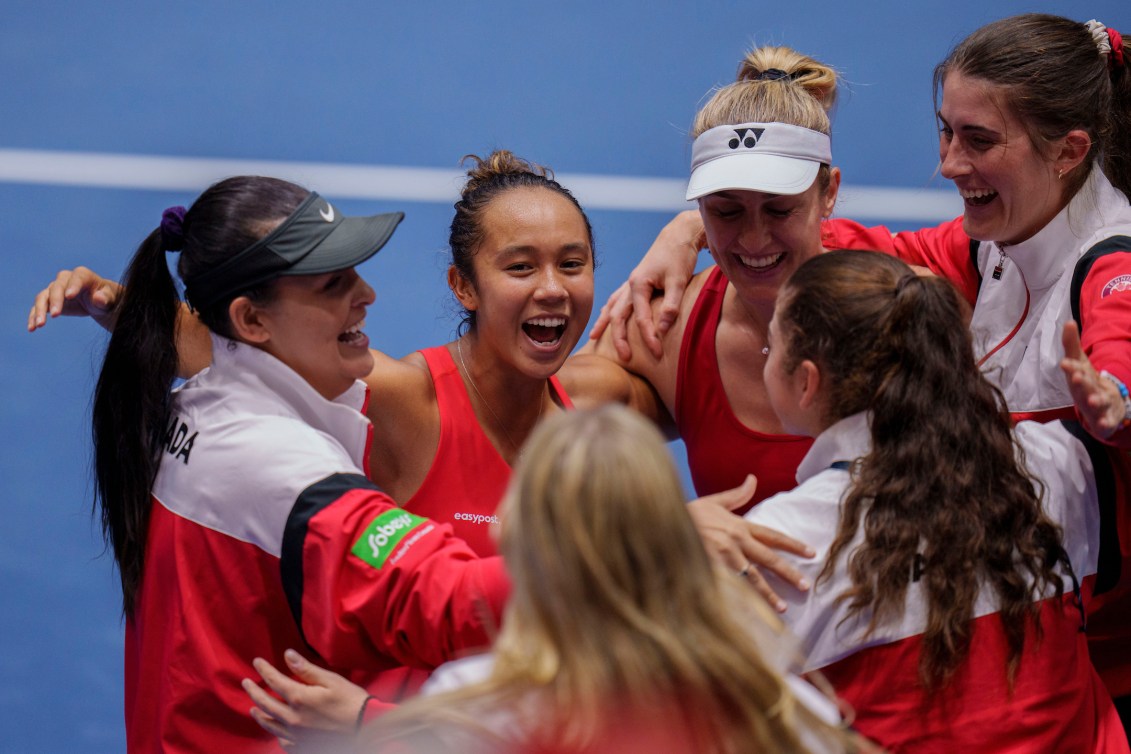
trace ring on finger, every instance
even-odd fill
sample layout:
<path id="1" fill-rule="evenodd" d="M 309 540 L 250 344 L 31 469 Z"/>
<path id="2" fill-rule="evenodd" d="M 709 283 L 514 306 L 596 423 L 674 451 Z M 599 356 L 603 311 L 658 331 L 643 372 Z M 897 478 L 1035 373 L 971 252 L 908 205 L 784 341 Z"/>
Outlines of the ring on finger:
<path id="1" fill-rule="evenodd" d="M 743 578 L 747 578 L 753 569 L 753 563 L 748 562 L 744 568 L 738 572 L 738 575 Z"/>

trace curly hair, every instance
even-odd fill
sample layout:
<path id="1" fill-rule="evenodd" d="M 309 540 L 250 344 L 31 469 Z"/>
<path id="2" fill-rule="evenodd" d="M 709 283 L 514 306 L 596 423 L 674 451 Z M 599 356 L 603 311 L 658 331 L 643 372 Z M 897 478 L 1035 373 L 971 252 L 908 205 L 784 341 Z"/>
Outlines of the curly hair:
<path id="1" fill-rule="evenodd" d="M 835 250 L 807 261 L 784 287 L 776 313 L 788 353 L 786 369 L 791 372 L 804 359 L 812 360 L 829 379 L 824 420 L 829 424 L 858 412 L 870 411 L 872 450 L 854 465 L 851 485 L 843 500 L 839 526 L 820 580 L 828 580 L 844 553 L 851 587 L 837 598 L 848 603 L 849 615 L 870 615 L 868 633 L 903 612 L 909 584 L 920 579 L 928 610 L 919 669 L 921 680 L 927 689 L 941 688 L 967 656 L 976 599 L 986 584 L 995 593 L 1009 649 L 1007 676 L 1012 684 L 1023 652 L 1028 622 L 1040 631 L 1036 601 L 1053 589 L 1059 598 L 1064 586 L 1056 565 L 1068 564 L 1059 529 L 1041 510 L 1042 483 L 1027 472 L 1022 450 L 1013 437 L 1011 419 L 999 390 L 983 378 L 976 365 L 963 314 L 965 304 L 948 280 L 919 276 L 896 258 L 873 252 Z M 849 548 L 862 527 L 863 543 Z"/>

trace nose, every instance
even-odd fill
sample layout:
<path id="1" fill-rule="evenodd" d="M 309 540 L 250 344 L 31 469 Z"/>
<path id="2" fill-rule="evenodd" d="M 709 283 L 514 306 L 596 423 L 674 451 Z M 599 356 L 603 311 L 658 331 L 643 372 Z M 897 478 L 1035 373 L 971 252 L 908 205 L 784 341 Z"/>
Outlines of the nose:
<path id="1" fill-rule="evenodd" d="M 738 243 L 740 250 L 754 255 L 765 248 L 770 242 L 769 224 L 762 219 L 753 217 L 744 222 L 738 234 Z"/>
<path id="2" fill-rule="evenodd" d="M 948 180 L 952 180 L 968 172 L 968 162 L 964 157 L 962 148 L 944 135 L 940 135 L 940 174 Z"/>
<path id="3" fill-rule="evenodd" d="M 535 291 L 535 299 L 541 303 L 555 302 L 564 299 L 567 294 L 557 269 L 555 268 L 545 270 L 540 274 L 537 287 Z"/>
<path id="4" fill-rule="evenodd" d="M 373 304 L 375 300 L 375 291 L 363 278 L 354 271 L 355 278 L 353 304 L 355 306 L 367 306 Z"/>

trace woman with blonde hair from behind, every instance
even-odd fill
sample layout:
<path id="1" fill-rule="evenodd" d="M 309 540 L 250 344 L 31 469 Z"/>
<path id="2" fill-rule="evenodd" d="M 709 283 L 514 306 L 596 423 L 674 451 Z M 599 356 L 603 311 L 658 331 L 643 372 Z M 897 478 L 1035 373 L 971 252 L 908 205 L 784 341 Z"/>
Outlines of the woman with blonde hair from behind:
<path id="1" fill-rule="evenodd" d="M 834 726 L 840 720 L 834 705 L 797 677 L 787 678 L 765 658 L 787 656 L 772 613 L 751 596 L 743 580 L 713 567 L 687 513 L 678 477 L 659 432 L 623 406 L 553 415 L 531 436 L 500 509 L 499 545 L 513 582 L 513 593 L 492 653 L 443 665 L 425 687 L 424 695 L 379 719 L 361 738 L 366 750 L 428 751 L 627 752 L 850 751 L 857 744 Z"/>

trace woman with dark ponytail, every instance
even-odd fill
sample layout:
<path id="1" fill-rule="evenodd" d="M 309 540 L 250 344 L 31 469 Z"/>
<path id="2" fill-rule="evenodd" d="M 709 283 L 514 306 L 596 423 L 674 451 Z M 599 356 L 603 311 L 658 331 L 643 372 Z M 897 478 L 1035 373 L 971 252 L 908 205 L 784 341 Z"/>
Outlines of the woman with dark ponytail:
<path id="1" fill-rule="evenodd" d="M 272 740 L 250 717 L 239 680 L 252 672 L 251 659 L 259 654 L 279 661 L 287 647 L 306 646 L 331 667 L 350 670 L 361 680 L 402 665 L 434 665 L 487 643 L 508 587 L 498 558 L 480 559 L 447 529 L 399 508 L 365 476 L 370 425 L 363 412 L 373 360 L 362 326 L 374 293 L 353 268 L 383 247 L 403 215 L 344 217 L 324 199 L 293 184 L 271 178 L 237 177 L 212 185 L 189 209 L 171 208 L 132 258 L 94 400 L 95 472 L 103 527 L 121 572 L 126 623 L 126 720 L 129 751 L 246 751 Z M 171 391 L 187 321 L 206 329 L 212 365 Z M 177 271 L 195 316 L 184 317 L 165 253 L 178 251 Z"/>
<path id="2" fill-rule="evenodd" d="M 781 290 L 771 323 L 765 381 L 773 408 L 790 431 L 817 438 L 798 469 L 799 487 L 768 500 L 747 515 L 749 520 L 780 528 L 816 546 L 818 557 L 798 565 L 816 583 L 809 595 L 793 597 L 784 618 L 801 640 L 809 669 L 819 669 L 856 712 L 856 729 L 894 752 L 1017 751 L 1128 752 L 1127 743 L 1110 698 L 1089 661 L 1078 580 L 1097 573 L 1100 504 L 1097 478 L 1106 472 L 1104 453 L 1089 448 L 1062 423 L 1021 422 L 1015 431 L 1000 391 L 981 376 L 964 322 L 967 308 L 954 287 L 939 277 L 921 277 L 893 257 L 864 251 L 832 251 L 804 263 Z"/>

